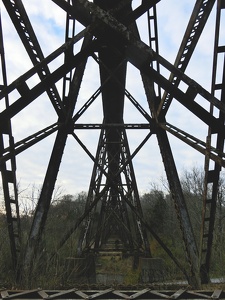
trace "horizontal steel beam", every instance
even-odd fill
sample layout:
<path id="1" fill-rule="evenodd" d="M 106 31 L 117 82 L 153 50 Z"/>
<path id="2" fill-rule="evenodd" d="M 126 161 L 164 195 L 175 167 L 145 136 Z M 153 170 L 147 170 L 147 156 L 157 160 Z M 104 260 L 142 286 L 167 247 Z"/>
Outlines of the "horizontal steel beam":
<path id="1" fill-rule="evenodd" d="M 22 140 L 15 143 L 14 144 L 14 149 L 13 154 L 9 146 L 2 151 L 2 155 L 0 158 L 0 167 L 1 165 L 1 164 L 12 158 L 12 155 L 18 155 L 20 153 L 24 151 L 34 145 L 48 136 L 55 132 L 59 129 L 61 124 L 59 123 L 55 123 L 33 134 Z"/>
<path id="2" fill-rule="evenodd" d="M 105 123 L 101 124 L 76 124 L 74 125 L 74 129 L 101 129 L 110 128 L 127 129 L 151 129 L 151 125 L 146 123 L 146 124 L 127 124 L 111 123 L 103 124 Z"/>
<path id="3" fill-rule="evenodd" d="M 159 123 L 158 125 L 162 128 L 169 132 L 173 135 L 187 144 L 204 155 L 209 155 L 210 159 L 211 159 L 218 164 L 223 167 L 225 167 L 225 153 L 224 153 L 213 147 L 212 146 L 208 147 L 207 143 L 202 141 L 178 128 L 166 122 L 167 123 Z"/>
<path id="4" fill-rule="evenodd" d="M 79 22 L 83 25 L 86 26 L 90 25 L 92 22 L 92 17 L 90 13 L 86 10 L 81 2 L 76 0 L 73 0 L 73 5 L 69 4 L 66 0 L 51 0 Z M 161 0 L 144 0 L 136 9 L 127 15 L 121 17 L 123 24 L 129 25 L 130 23 L 134 21 L 142 15 L 148 10 L 159 2 Z M 119 6 L 120 5 L 115 6 L 118 8 Z M 110 11 L 113 12 L 113 10 Z"/>

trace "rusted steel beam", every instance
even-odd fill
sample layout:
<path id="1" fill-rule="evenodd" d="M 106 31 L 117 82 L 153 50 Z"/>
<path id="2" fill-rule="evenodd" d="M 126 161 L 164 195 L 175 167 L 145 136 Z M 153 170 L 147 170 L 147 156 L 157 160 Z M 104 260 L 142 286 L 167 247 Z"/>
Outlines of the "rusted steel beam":
<path id="1" fill-rule="evenodd" d="M 18 113 L 33 101 L 44 92 L 46 91 L 46 87 L 56 82 L 65 76 L 71 70 L 79 65 L 81 61 L 88 57 L 93 50 L 90 43 L 85 49 L 80 51 L 79 53 L 75 55 L 71 61 L 63 64 L 57 69 L 44 79 L 35 86 L 29 89 L 26 83 L 21 79 L 19 86 L 15 82 L 16 87 L 15 88 L 19 90 L 22 94 L 22 96 L 3 111 L 0 114 L 0 120 L 2 124 L 14 116 Z M 5 92 L 5 88 L 2 92 L 3 96 Z M 33 72 L 37 69 L 34 67 Z M 28 79 L 30 75 L 28 71 Z M 64 51 L 67 49 L 63 47 Z M 51 56 L 50 59 L 51 61 Z"/>
<path id="2" fill-rule="evenodd" d="M 80 88 L 87 60 L 87 58 L 80 61 L 75 71 L 74 76 L 72 82 L 72 87 L 68 96 L 69 98 L 67 114 L 65 122 L 62 127 L 59 128 L 53 148 L 41 192 L 33 219 L 33 221 L 29 235 L 25 253 L 23 268 L 24 268 L 24 273 L 27 279 L 29 279 L 29 274 L 32 269 L 32 263 L 34 259 L 36 251 L 39 249 L 39 245 L 47 217 L 48 212 L 50 205 L 54 188 L 62 158 L 68 135 L 71 129 L 71 121 L 74 109 L 76 104 L 77 98 Z M 92 38 L 91 36 L 86 36 L 83 42 L 83 47 L 89 44 Z"/>
<path id="3" fill-rule="evenodd" d="M 135 36 L 128 29 L 109 14 L 93 4 L 94 3 L 87 2 L 83 0 L 77 0 L 84 5 L 88 12 L 89 11 L 107 27 L 113 30 L 118 34 L 118 38 L 123 40 L 126 47 L 126 53 L 128 60 L 145 74 L 153 78 L 156 83 L 169 92 L 183 105 L 192 112 L 198 116 L 201 120 L 207 124 L 211 124 L 214 130 L 223 133 L 225 132 L 225 126 L 222 124 L 205 109 L 195 101 L 197 95 L 199 95 L 225 113 L 225 105 L 216 98 L 212 96 L 209 92 L 170 63 L 165 59 L 156 53 L 140 40 L 137 40 Z M 182 81 L 189 86 L 186 92 L 181 91 L 180 89 L 176 87 L 165 78 L 150 67 L 149 64 L 152 60 L 156 60 L 165 68 L 173 73 Z M 97 29 L 96 35 L 101 37 L 102 32 Z"/>
<path id="4" fill-rule="evenodd" d="M 189 22 L 185 33 L 174 64 L 174 66 L 183 72 L 185 72 L 187 66 L 190 60 L 199 39 L 212 9 L 215 2 L 215 0 L 197 0 L 195 5 Z M 173 98 L 173 95 L 166 91 L 165 91 L 157 110 L 157 114 L 159 119 L 164 119 Z M 172 85 L 178 86 L 181 80 L 175 76 L 172 72 L 168 80 L 174 84 Z"/>
<path id="5" fill-rule="evenodd" d="M 86 26 L 90 25 L 92 22 L 92 18 L 89 12 L 86 10 L 81 2 L 76 0 L 73 0 L 73 4 L 69 4 L 66 0 L 51 0 L 60 7 L 83 25 Z M 135 10 L 131 11 L 128 14 L 125 10 L 125 14 L 121 14 L 121 20 L 122 18 L 124 24 L 128 25 L 132 22 L 134 21 L 142 15 L 149 9 L 155 5 L 162 0 L 144 0 Z M 119 2 L 114 1 L 114 5 L 116 3 L 114 10 L 112 8 L 112 12 L 117 12 L 117 9 L 121 9 L 124 5 L 123 3 L 128 3 L 128 1 L 124 0 Z M 101 3 L 101 1 L 96 1 L 97 4 Z M 129 0 L 130 4 L 133 0 Z"/>
<path id="6" fill-rule="evenodd" d="M 219 194 L 219 188 L 220 184 L 219 182 L 221 171 L 221 164 L 217 161 L 213 164 L 210 163 L 213 159 L 210 152 L 212 140 L 215 142 L 217 151 L 218 151 L 217 156 L 218 160 L 223 160 L 224 145 L 225 139 L 224 135 L 219 132 L 214 132 L 212 128 L 209 125 L 207 140 L 207 147 L 205 155 L 205 171 L 204 188 L 202 222 L 200 240 L 200 258 L 202 282 L 207 284 L 209 281 L 209 275 L 212 252 L 213 240 L 213 236 L 217 206 Z M 215 33 L 214 54 L 212 76 L 212 84 L 211 89 L 212 95 L 218 94 L 220 99 L 221 103 L 225 104 L 225 45 L 221 37 L 224 24 L 221 23 L 223 10 L 225 9 L 225 1 L 217 0 L 217 7 L 216 22 Z M 225 124 L 225 115 L 220 111 L 218 118 L 221 124 Z M 210 107 L 210 113 L 214 115 L 214 109 L 212 105 Z M 222 61 L 218 59 L 222 57 Z"/>
<path id="7" fill-rule="evenodd" d="M 40 46 L 37 38 L 31 24 L 28 16 L 21 0 L 13 0 L 9 1 L 2 0 L 12 21 L 31 60 L 34 66 L 44 59 L 44 56 Z M 46 91 L 53 106 L 55 110 L 59 117 L 63 117 L 64 113 L 63 112 L 64 109 L 61 98 L 55 85 L 48 86 Z M 44 65 L 42 69 L 39 69 L 38 74 L 42 81 L 46 76 L 50 75 L 50 71 L 47 65 Z"/>
<path id="8" fill-rule="evenodd" d="M 185 143 L 190 146 L 204 155 L 209 155 L 210 159 L 212 160 L 220 166 L 225 168 L 225 153 L 221 150 L 217 148 L 210 146 L 204 141 L 201 140 L 178 128 L 167 122 L 163 123 L 158 123 L 159 126 L 170 133 L 178 138 Z"/>
<path id="9" fill-rule="evenodd" d="M 12 132 L 11 120 L 10 119 L 5 122 L 1 123 L 0 130 L 0 157 L 2 157 L 6 143 L 9 147 L 10 158 L 7 164 L 5 161 L 0 165 L 0 169 L 2 180 L 2 185 L 5 204 L 6 219 L 8 230 L 10 247 L 13 269 L 14 267 L 15 278 L 13 279 L 17 280 L 17 275 L 19 275 L 19 267 L 21 251 L 21 234 L 20 219 L 18 197 L 18 189 L 16 175 L 16 160 L 14 150 L 14 140 Z M 6 67 L 3 37 L 1 18 L 1 12 L 0 14 L 0 79 L 0 89 L 4 89 L 7 85 L 7 80 Z M 1 105 L 7 109 L 9 105 L 9 98 L 6 94 L 2 101 Z"/>
<path id="10" fill-rule="evenodd" d="M 96 195 L 92 200 L 91 195 L 92 194 L 88 194 L 87 205 L 84 215 L 82 215 L 81 220 L 79 218 L 78 223 L 69 229 L 69 230 L 59 244 L 57 249 L 59 250 L 69 238 L 72 234 L 77 228 L 82 220 L 84 220 L 84 218 L 90 219 L 88 216 L 91 211 L 97 204 L 99 199 L 103 197 L 109 188 L 110 185 L 113 186 L 118 193 L 119 194 L 121 193 L 121 189 L 118 189 L 118 186 L 116 185 L 112 176 L 106 172 L 105 167 L 105 165 L 100 164 L 99 160 L 96 159 L 77 136 L 74 132 L 72 135 L 87 154 L 95 164 L 94 168 L 98 169 L 101 173 L 100 178 L 101 176 L 105 176 L 108 180 L 107 184 L 106 184 L 100 192 L 96 194 Z M 120 176 L 121 171 L 122 173 L 135 156 L 145 144 L 149 139 L 152 134 L 151 131 L 135 150 L 126 161 L 120 168 L 116 176 Z M 123 196 L 125 195 L 121 195 L 124 201 L 126 202 L 126 197 Z M 93 181 L 96 175 L 93 169 Z M 80 246 L 82 243 L 83 239 L 80 240 Z M 100 153 L 97 153 L 97 157 L 99 157 Z M 99 147 L 96 149 L 100 150 L 101 148 Z M 104 159 L 104 154 L 102 157 L 103 161 Z M 100 132 L 103 134 L 104 132 L 105 131 Z M 103 142 L 101 141 L 99 140 L 99 142 Z M 105 150 L 104 153 L 106 154 Z M 143 222 L 143 220 L 140 221 Z"/>
<path id="11" fill-rule="evenodd" d="M 198 250 L 194 235 L 192 226 L 186 205 L 181 185 L 175 163 L 169 141 L 166 131 L 156 125 L 155 131 L 159 146 L 166 174 L 170 189 L 177 213 L 178 218 L 180 225 L 187 254 L 190 265 L 191 275 L 187 275 L 188 280 L 190 284 L 196 288 L 200 288 L 200 280 L 199 263 Z M 155 116 L 155 107 L 156 97 L 154 89 L 154 83 L 153 79 L 149 78 L 141 73 L 144 86 L 150 110 L 153 116 Z M 179 266 L 183 272 L 184 267 L 183 269 L 181 266 Z"/>
<path id="12" fill-rule="evenodd" d="M 157 133 L 157 137 L 162 156 L 167 177 L 170 188 L 171 193 L 175 203 L 175 207 L 177 211 L 177 215 L 179 220 L 183 236 L 183 238 L 191 268 L 191 276 L 190 281 L 191 285 L 196 288 L 200 288 L 201 284 L 200 279 L 199 258 L 199 254 L 193 230 L 187 208 L 182 189 L 176 168 L 171 149 L 168 138 L 165 131 L 162 129 L 160 127 Z"/>
<path id="13" fill-rule="evenodd" d="M 1 99 L 8 95 L 15 90 L 22 90 L 22 87 L 26 81 L 38 72 L 47 65 L 49 64 L 55 59 L 64 53 L 76 43 L 81 40 L 84 36 L 89 30 L 89 26 L 87 28 L 78 33 L 78 34 L 62 45 L 61 46 L 46 57 L 39 63 L 29 70 L 22 75 L 10 84 L 6 86 L 2 86 L 0 90 L 0 99 Z"/>
<path id="14" fill-rule="evenodd" d="M 0 165 L 9 160 L 10 158 L 11 160 L 15 154 L 15 156 L 18 154 L 24 151 L 40 141 L 48 136 L 53 133 L 57 131 L 61 125 L 60 123 L 55 123 L 31 135 L 20 141 L 14 143 L 14 152 L 12 155 L 10 148 L 10 147 L 3 148 L 2 155 L 0 158 Z"/>

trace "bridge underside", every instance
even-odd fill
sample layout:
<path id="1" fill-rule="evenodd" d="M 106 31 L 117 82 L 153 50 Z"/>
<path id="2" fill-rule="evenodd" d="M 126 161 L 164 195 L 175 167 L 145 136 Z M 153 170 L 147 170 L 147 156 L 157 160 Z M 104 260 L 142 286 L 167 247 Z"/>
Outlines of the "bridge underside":
<path id="1" fill-rule="evenodd" d="M 194 286 L 199 287 L 201 282 L 209 282 L 209 270 L 211 261 L 219 179 L 221 168 L 225 166 L 224 142 L 225 122 L 225 95 L 224 91 L 225 75 L 225 60 L 220 75 L 222 81 L 216 82 L 216 72 L 217 58 L 222 54 L 224 60 L 225 46 L 218 44 L 219 36 L 220 15 L 225 8 L 224 1 L 197 0 L 174 64 L 159 55 L 157 41 L 157 28 L 156 7 L 159 0 L 147 0 L 139 2 L 137 8 L 132 9 L 132 0 L 115 1 L 55 0 L 51 1 L 64 11 L 67 19 L 65 44 L 47 57 L 44 56 L 28 16 L 21 0 L 3 0 L 4 6 L 33 65 L 31 69 L 11 84 L 7 85 L 2 36 L 0 33 L 1 42 L 2 82 L 0 86 L 0 97 L 6 101 L 4 107 L 0 114 L 1 125 L 0 130 L 0 160 L 7 220 L 13 264 L 17 272 L 22 265 L 25 275 L 31 272 L 34 259 L 38 252 L 42 253 L 41 242 L 52 198 L 68 137 L 72 137 L 79 144 L 94 163 L 92 176 L 84 213 L 74 223 L 59 243 L 59 247 L 63 246 L 75 230 L 83 223 L 84 227 L 80 239 L 80 252 L 102 249 L 111 237 L 115 236 L 123 243 L 123 247 L 132 253 L 137 250 L 147 256 L 151 256 L 146 231 L 152 236 L 172 259 Z M 153 134 L 158 144 L 170 191 L 173 198 L 189 265 L 188 271 L 143 218 L 132 161 L 134 157 Z M 26 247 L 21 246 L 21 237 L 19 209 L 19 199 L 16 177 L 16 156 L 56 132 L 55 139 L 27 241 Z M 203 155 L 205 162 L 204 196 L 199 248 L 194 234 L 167 132 L 171 134 Z M 217 8 L 212 91 L 208 91 L 184 73 L 215 2 L 219 2 Z M 55 123 L 34 133 L 20 141 L 15 141 L 11 124 L 12 119 L 19 114 L 43 93 L 47 94 L 56 119 Z M 203 124 L 208 131 L 207 138 L 200 139 L 167 122 L 167 115 L 173 99 Z M 91 96 L 78 111 L 76 107 L 88 58 L 93 58 L 99 66 L 100 86 L 95 94 Z M 127 62 L 137 69 L 142 79 L 148 112 L 132 96 L 126 89 Z M 102 99 L 103 122 L 98 124 L 78 123 L 79 119 L 101 93 Z M 100 133 L 96 156 L 93 156 L 76 134 L 79 130 L 98 129 Z M 143 124 L 125 124 L 124 119 L 124 109 L 125 95 L 145 120 Z M 147 129 L 148 134 L 131 155 L 126 133 L 128 129 Z M 139 35 L 136 20 L 145 13 L 148 15 L 149 44 L 143 43 Z M 146 290 L 125 294 L 124 298 L 148 297 L 151 299 L 162 295 Z M 122 291 L 107 290 L 91 293 L 92 298 L 98 298 L 122 296 Z M 51 299 L 67 293 L 71 299 L 87 297 L 88 292 L 73 291 L 52 293 Z M 83 29 L 77 34 L 69 34 L 69 22 L 82 24 Z M 180 290 L 169 296 L 173 298 L 191 297 L 191 293 Z M 28 291 L 29 297 L 48 297 L 48 291 L 36 291 L 32 293 Z M 51 72 L 51 64 L 63 56 L 57 68 Z M 6 291 L 1 296 L 16 299 L 17 295 Z M 210 295 L 215 298 L 224 297 L 223 293 L 217 291 Z M 74 51 L 75 45 L 78 41 L 82 41 L 81 49 Z M 58 81 L 61 81 L 62 96 L 60 96 L 57 87 Z M 29 80 L 37 76 L 34 86 L 29 86 Z M 171 75 L 168 80 L 160 70 L 161 68 Z M 17 94 L 19 97 L 10 102 L 8 98 Z M 94 211 L 98 213 L 98 219 L 93 219 Z M 155 26 L 150 26 L 153 19 Z M 26 296 L 25 292 L 18 296 Z M 218 112 L 218 117 L 212 112 Z M 149 15 L 153 8 L 153 15 Z M 165 292 L 164 299 L 168 297 Z"/>

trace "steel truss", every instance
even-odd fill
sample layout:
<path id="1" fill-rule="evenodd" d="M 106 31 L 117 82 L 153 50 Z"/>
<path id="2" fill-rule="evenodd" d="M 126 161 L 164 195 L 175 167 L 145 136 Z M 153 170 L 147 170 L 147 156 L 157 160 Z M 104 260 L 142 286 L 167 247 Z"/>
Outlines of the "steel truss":
<path id="1" fill-rule="evenodd" d="M 117 237 L 118 241 L 124 242 L 123 252 L 128 252 L 130 256 L 140 252 L 148 256 L 150 255 L 150 251 L 146 231 L 143 227 L 140 220 L 137 216 L 133 215 L 135 222 L 129 218 L 132 212 L 128 213 L 129 207 L 126 202 L 130 202 L 131 205 L 135 207 L 136 211 L 142 213 L 140 203 L 137 186 L 131 161 L 131 155 L 128 147 L 128 143 L 125 130 L 121 130 L 117 124 L 116 129 L 118 137 L 119 143 L 117 151 L 113 157 L 109 157 L 107 149 L 107 136 L 115 127 L 109 126 L 109 130 L 102 129 L 100 137 L 89 191 L 87 199 L 86 208 L 88 211 L 91 204 L 96 197 L 105 188 L 104 196 L 101 199 L 101 204 L 96 207 L 95 211 L 99 212 L 97 224 L 92 224 L 97 221 L 93 219 L 93 212 L 90 212 L 85 225 L 85 229 L 81 236 L 81 249 L 84 248 L 84 251 L 91 251 L 100 252 L 111 236 Z M 116 175 L 109 172 L 110 166 L 116 162 L 118 168 L 115 169 Z M 133 233 L 131 229 L 131 223 L 134 223 L 135 229 Z M 83 243 L 86 245 L 82 247 Z"/>
<path id="2" fill-rule="evenodd" d="M 44 299 L 48 298 L 55 299 L 85 299 L 89 298 L 102 299 L 157 299 L 194 299 L 224 299 L 225 295 L 225 292 L 221 290 L 207 291 L 195 291 L 182 289 L 169 291 L 167 290 L 152 290 L 149 288 L 138 290 L 132 290 L 122 289 L 124 290 L 112 289 L 112 288 L 100 290 L 94 289 L 78 289 L 74 288 L 67 290 L 45 290 L 41 289 L 20 291 L 15 291 L 5 290 L 1 291 L 1 299 L 32 299 Z"/>
<path id="3" fill-rule="evenodd" d="M 12 256 L 15 268 L 22 264 L 24 271 L 30 270 L 43 233 L 59 168 L 68 136 L 73 136 L 93 161 L 94 165 L 85 212 L 59 243 L 60 248 L 80 224 L 85 224 L 80 240 L 80 252 L 102 249 L 110 236 L 115 235 L 122 243 L 124 249 L 131 253 L 137 252 L 151 256 L 146 231 L 150 232 L 181 269 L 182 265 L 176 259 L 167 247 L 148 225 L 143 217 L 132 160 L 139 150 L 152 135 L 156 135 L 163 160 L 168 181 L 175 204 L 191 269 L 189 277 L 189 271 L 183 270 L 190 283 L 196 287 L 200 287 L 200 276 L 205 283 L 209 280 L 210 263 L 220 168 L 225 166 L 224 155 L 224 134 L 225 130 L 224 119 L 225 108 L 224 103 L 224 65 L 222 73 L 222 82 L 216 81 L 218 55 L 224 55 L 224 45 L 219 45 L 220 14 L 225 7 L 224 0 L 218 0 L 215 40 L 214 63 L 211 93 L 206 90 L 184 73 L 214 4 L 212 0 L 197 0 L 174 64 L 170 63 L 159 54 L 156 10 L 159 0 L 143 0 L 136 9 L 132 9 L 132 1 L 128 0 L 110 2 L 98 0 L 91 2 L 84 0 L 51 0 L 66 13 L 65 43 L 45 58 L 34 30 L 21 0 L 3 0 L 4 5 L 33 64 L 33 68 L 8 85 L 6 78 L 3 41 L 1 33 L 1 56 L 3 80 L 0 92 L 0 99 L 5 99 L 5 107 L 0 114 L 1 126 L 1 156 L 0 160 Z M 16 155 L 24 151 L 53 133 L 57 134 L 33 220 L 23 261 L 19 261 L 18 248 L 20 238 L 18 200 L 16 181 Z M 168 137 L 168 132 L 206 156 L 205 194 L 200 249 L 196 243 Z M 56 122 L 20 141 L 14 142 L 11 127 L 11 119 L 34 101 L 46 91 L 57 117 Z M 207 141 L 200 140 L 166 121 L 166 115 L 174 98 L 210 128 Z M 99 64 L 100 86 L 79 110 L 75 109 L 87 62 L 91 56 Z M 140 71 L 149 109 L 148 113 L 125 88 L 127 61 Z M 79 119 L 100 94 L 102 98 L 103 114 L 104 120 L 102 124 L 78 123 Z M 96 156 L 94 157 L 76 134 L 77 129 L 101 129 Z M 147 122 L 139 124 L 126 124 L 123 119 L 124 101 L 125 95 Z M 146 129 L 150 132 L 131 155 L 126 129 Z M 146 12 L 149 37 L 149 46 L 140 39 L 136 20 Z M 49 65 L 63 54 L 65 58 L 58 68 L 51 72 Z M 33 87 L 29 87 L 28 82 L 35 75 L 40 79 Z M 62 97 L 60 97 L 56 84 L 61 79 L 63 83 Z M 15 91 L 19 93 L 19 98 L 10 104 L 8 100 Z M 162 67 L 171 73 L 169 80 L 159 72 Z M 200 104 L 199 98 L 205 103 L 210 104 L 210 111 Z M 76 23 L 80 23 L 84 26 L 83 30 L 76 32 Z M 211 144 L 211 136 L 216 134 L 216 145 Z M 99 215 L 97 220 L 93 218 L 93 211 L 98 211 Z M 13 199 L 9 187 L 12 182 L 14 194 Z M 213 114 L 214 109 L 219 110 L 219 118 Z M 180 82 L 187 87 L 185 91 L 180 88 Z M 213 170 L 209 169 L 210 162 L 214 163 Z M 5 167 L 9 161 L 12 169 Z M 76 46 L 82 40 L 82 47 Z M 7 137 L 10 144 L 5 143 Z M 161 91 L 165 92 L 161 98 Z"/>

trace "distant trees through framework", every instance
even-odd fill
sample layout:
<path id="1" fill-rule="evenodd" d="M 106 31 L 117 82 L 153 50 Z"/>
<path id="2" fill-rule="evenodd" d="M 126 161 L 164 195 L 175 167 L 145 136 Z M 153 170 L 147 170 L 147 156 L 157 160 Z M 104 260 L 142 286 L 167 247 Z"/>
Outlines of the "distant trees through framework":
<path id="1" fill-rule="evenodd" d="M 37 287 L 37 283 L 48 288 L 53 288 L 57 285 L 63 284 L 67 284 L 68 268 L 68 258 L 76 258 L 79 235 L 81 228 L 75 230 L 64 244 L 60 246 L 61 237 L 72 228 L 83 212 L 85 208 L 87 193 L 82 192 L 76 195 L 58 195 L 51 204 L 49 214 L 41 244 L 41 250 L 36 258 L 33 273 L 33 285 Z M 168 246 L 178 260 L 182 261 L 184 264 L 188 264 L 187 258 L 185 252 L 175 206 L 169 191 L 166 188 L 166 181 L 162 180 L 160 188 L 154 183 L 150 184 L 150 191 L 141 195 L 141 203 L 144 215 L 144 219 L 147 223 Z M 204 177 L 202 169 L 196 168 L 189 170 L 185 170 L 181 178 L 182 185 L 189 214 L 192 224 L 197 243 L 200 239 L 200 234 Z M 211 277 L 223 277 L 223 266 L 225 262 L 224 244 L 225 240 L 225 178 L 222 176 L 219 186 L 218 201 L 215 224 L 212 262 Z M 0 249 L 1 253 L 0 264 L 1 273 L 0 278 L 0 282 L 7 286 L 13 286 L 13 267 L 10 263 L 9 241 L 5 216 L 3 211 L 0 212 Z M 149 232 L 149 237 L 151 253 L 154 258 L 161 258 L 165 264 L 165 276 L 164 280 L 170 280 L 184 279 L 183 275 L 154 238 Z M 31 224 L 34 211 L 32 203 L 35 199 L 32 199 L 33 192 L 29 199 L 25 196 L 24 206 L 20 207 L 21 213 L 21 223 L 23 247 L 27 238 Z M 126 259 L 119 263 L 127 266 Z M 134 276 L 129 276 L 133 281 Z M 104 270 L 104 265 L 100 270 Z M 131 268 L 129 272 L 133 274 Z M 138 281 L 138 276 L 134 279 Z"/>

